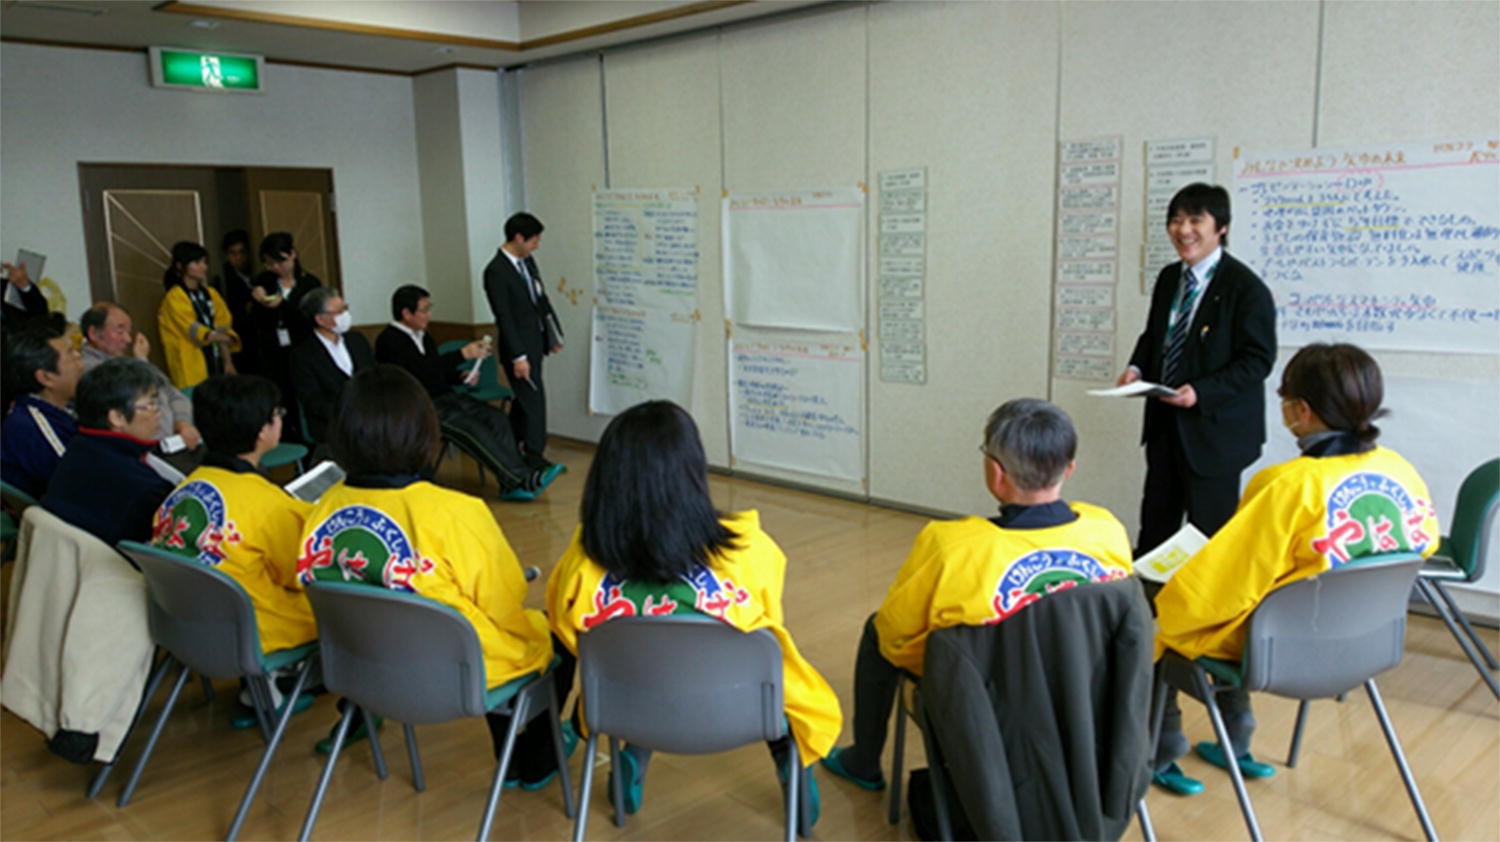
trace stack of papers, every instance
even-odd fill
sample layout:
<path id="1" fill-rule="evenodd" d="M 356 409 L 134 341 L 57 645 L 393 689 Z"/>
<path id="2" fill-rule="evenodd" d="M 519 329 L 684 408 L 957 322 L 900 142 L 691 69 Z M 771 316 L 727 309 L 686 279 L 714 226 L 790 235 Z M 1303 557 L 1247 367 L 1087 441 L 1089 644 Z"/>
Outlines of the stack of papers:
<path id="1" fill-rule="evenodd" d="M 1116 388 L 1088 390 L 1088 394 L 1093 396 L 1114 397 L 1169 397 L 1177 394 L 1176 390 L 1164 385 L 1140 380 Z"/>
<path id="2" fill-rule="evenodd" d="M 1207 544 L 1208 540 L 1192 523 L 1187 523 L 1177 533 L 1134 563 L 1134 571 L 1143 579 L 1158 583 L 1166 583 L 1175 573 Z"/>

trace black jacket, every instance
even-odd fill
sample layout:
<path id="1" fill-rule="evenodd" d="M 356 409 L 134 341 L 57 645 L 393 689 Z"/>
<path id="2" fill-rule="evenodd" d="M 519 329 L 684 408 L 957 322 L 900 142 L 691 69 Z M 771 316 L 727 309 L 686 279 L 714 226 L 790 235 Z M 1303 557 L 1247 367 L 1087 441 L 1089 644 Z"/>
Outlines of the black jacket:
<path id="1" fill-rule="evenodd" d="M 1085 584 L 1048 596 L 995 626 L 959 626 L 934 632 L 928 639 L 920 691 L 922 707 L 946 767 L 946 777 L 979 839 L 1119 839 L 1150 780 L 1149 712 L 1152 677 L 1152 618 L 1138 581 L 1133 578 L 1121 582 Z"/>

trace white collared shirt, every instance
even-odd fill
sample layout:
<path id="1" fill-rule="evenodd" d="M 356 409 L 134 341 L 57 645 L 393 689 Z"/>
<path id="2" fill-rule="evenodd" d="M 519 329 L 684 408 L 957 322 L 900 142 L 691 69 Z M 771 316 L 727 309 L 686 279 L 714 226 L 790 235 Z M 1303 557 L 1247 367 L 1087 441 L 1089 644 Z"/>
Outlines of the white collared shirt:
<path id="1" fill-rule="evenodd" d="M 337 367 L 348 376 L 352 377 L 354 372 L 352 359 L 347 346 L 342 337 L 336 334 L 333 340 L 327 339 L 322 332 L 314 330 L 314 334 L 327 350 Z"/>
<path id="2" fill-rule="evenodd" d="M 1203 260 L 1192 266 L 1192 270 L 1198 282 L 1198 287 L 1188 315 L 1189 325 L 1194 319 L 1201 303 L 1206 297 L 1207 290 L 1217 272 L 1217 268 L 1223 258 L 1223 249 L 1220 247 Z"/>
<path id="3" fill-rule="evenodd" d="M 425 355 L 425 348 L 424 344 L 425 330 L 414 330 L 399 320 L 395 320 L 390 323 L 392 327 L 409 336 L 414 342 L 419 352 Z"/>

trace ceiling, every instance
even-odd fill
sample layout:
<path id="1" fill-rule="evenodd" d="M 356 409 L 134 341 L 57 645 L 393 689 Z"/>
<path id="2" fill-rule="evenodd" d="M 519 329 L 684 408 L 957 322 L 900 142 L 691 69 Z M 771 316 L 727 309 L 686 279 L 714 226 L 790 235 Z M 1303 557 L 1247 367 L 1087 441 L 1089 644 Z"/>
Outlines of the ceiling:
<path id="1" fill-rule="evenodd" d="M 709 2 L 653 2 L 641 0 L 442 0 L 363 2 L 345 0 L 160 2 L 156 0 L 3 0 L 0 4 L 0 41 L 136 50 L 155 45 L 260 55 L 272 62 L 413 74 L 456 65 L 500 68 L 774 14 L 817 4 L 823 0 L 716 0 Z"/>

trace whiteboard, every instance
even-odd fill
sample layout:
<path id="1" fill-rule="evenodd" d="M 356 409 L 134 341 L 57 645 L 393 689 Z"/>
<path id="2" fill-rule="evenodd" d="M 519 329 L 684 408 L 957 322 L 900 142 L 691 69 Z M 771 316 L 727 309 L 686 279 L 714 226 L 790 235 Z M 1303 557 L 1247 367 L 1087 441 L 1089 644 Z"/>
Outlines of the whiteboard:
<path id="1" fill-rule="evenodd" d="M 854 188 L 727 194 L 723 201 L 723 270 L 728 316 L 734 323 L 759 327 L 855 333 L 862 329 L 863 191 Z"/>
<path id="2" fill-rule="evenodd" d="M 589 401 L 589 412 L 599 414 L 616 414 L 646 400 L 659 399 L 671 400 L 683 407 L 691 407 L 696 323 L 690 315 L 667 312 L 653 308 L 629 308 L 600 305 L 593 309 L 592 320 Z"/>
<path id="3" fill-rule="evenodd" d="M 1235 207 L 1242 219 L 1232 224 L 1233 251 L 1265 280 L 1276 298 L 1279 344 L 1297 346 L 1313 341 L 1348 341 L 1379 349 L 1500 354 L 1500 138 L 1491 137 L 1418 143 L 1247 153 L 1236 160 Z"/>
<path id="4" fill-rule="evenodd" d="M 863 423 L 865 356 L 858 342 L 800 342 L 789 338 L 729 339 L 731 451 L 735 463 L 748 462 L 803 473 L 858 482 L 864 478 Z"/>

